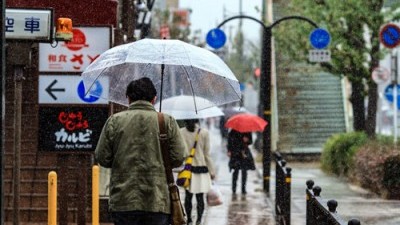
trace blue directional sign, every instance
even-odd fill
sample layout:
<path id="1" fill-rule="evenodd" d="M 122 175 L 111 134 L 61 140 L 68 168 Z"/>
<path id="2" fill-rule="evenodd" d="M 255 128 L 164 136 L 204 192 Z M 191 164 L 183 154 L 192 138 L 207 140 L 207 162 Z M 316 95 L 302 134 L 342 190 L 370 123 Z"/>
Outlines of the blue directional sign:
<path id="1" fill-rule="evenodd" d="M 103 91 L 103 88 L 100 82 L 98 80 L 93 84 L 94 86 L 86 96 L 85 94 L 86 92 L 83 81 L 80 82 L 77 89 L 78 95 L 81 99 L 83 101 L 88 103 L 92 103 L 97 101 L 100 97 L 98 96 L 101 96 Z"/>
<path id="2" fill-rule="evenodd" d="M 207 44 L 213 48 L 217 49 L 223 47 L 226 41 L 226 37 L 225 32 L 218 28 L 216 28 L 211 30 L 207 33 L 206 40 Z"/>
<path id="3" fill-rule="evenodd" d="M 393 24 L 387 24 L 381 29 L 380 34 L 380 41 L 385 47 L 390 48 L 394 48 L 398 45 L 400 44 L 400 29 L 397 25 Z"/>
<path id="4" fill-rule="evenodd" d="M 325 48 L 329 45 L 330 41 L 330 35 L 328 31 L 324 29 L 320 28 L 316 28 L 318 29 L 314 29 L 311 33 L 309 39 L 312 46 L 317 49 L 321 49 Z"/>
<path id="5" fill-rule="evenodd" d="M 394 98 L 393 97 L 393 90 L 394 85 L 392 84 L 389 85 L 385 88 L 384 95 L 387 100 L 392 103 L 393 103 Z M 397 85 L 397 108 L 400 109 L 400 85 Z"/>

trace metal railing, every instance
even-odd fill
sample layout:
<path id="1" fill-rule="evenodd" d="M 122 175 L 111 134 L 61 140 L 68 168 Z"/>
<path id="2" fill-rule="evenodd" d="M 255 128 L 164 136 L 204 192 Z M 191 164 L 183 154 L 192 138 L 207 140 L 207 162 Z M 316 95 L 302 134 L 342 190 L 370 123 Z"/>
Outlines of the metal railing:
<path id="1" fill-rule="evenodd" d="M 347 222 L 345 222 L 336 212 L 338 204 L 336 200 L 332 200 L 326 201 L 321 198 L 320 194 L 322 190 L 320 186 L 314 186 L 314 181 L 309 179 L 306 183 L 307 188 L 306 189 L 306 225 L 361 225 L 360 221 L 357 219 L 352 219 Z M 326 204 L 327 208 L 324 206 Z"/>
<path id="2" fill-rule="evenodd" d="M 278 225 L 290 225 L 290 221 L 291 219 L 290 215 L 291 211 L 290 209 L 291 201 L 291 168 L 286 167 L 286 161 L 282 159 L 282 155 L 278 152 L 274 152 L 274 156 L 276 167 L 276 176 L 275 207 L 276 221 Z"/>

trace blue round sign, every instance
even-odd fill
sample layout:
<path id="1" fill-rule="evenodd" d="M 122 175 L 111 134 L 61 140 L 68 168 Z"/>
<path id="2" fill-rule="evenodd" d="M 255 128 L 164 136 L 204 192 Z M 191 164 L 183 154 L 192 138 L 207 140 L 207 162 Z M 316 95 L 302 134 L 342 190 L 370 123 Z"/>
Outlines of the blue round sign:
<path id="1" fill-rule="evenodd" d="M 88 94 L 86 94 L 86 92 L 83 81 L 80 82 L 77 89 L 78 95 L 82 101 L 89 103 L 91 103 L 95 102 L 99 99 L 102 94 L 103 90 L 103 88 L 100 82 L 97 79 L 93 85 L 93 86 Z"/>
<path id="2" fill-rule="evenodd" d="M 392 84 L 389 85 L 385 88 L 384 95 L 387 100 L 392 103 L 393 103 L 394 98 L 393 97 L 393 90 L 394 85 Z M 397 108 L 400 109 L 400 85 L 397 85 Z"/>
<path id="3" fill-rule="evenodd" d="M 385 47 L 390 48 L 394 48 L 398 45 L 400 44 L 400 29 L 397 25 L 393 24 L 387 24 L 381 29 L 380 34 L 380 41 Z"/>
<path id="4" fill-rule="evenodd" d="M 325 48 L 329 45 L 330 41 L 330 35 L 328 31 L 324 29 L 320 28 L 316 28 L 318 29 L 314 29 L 311 33 L 309 39 L 312 46 L 317 49 L 321 49 Z"/>
<path id="5" fill-rule="evenodd" d="M 207 44 L 213 48 L 217 49 L 223 47 L 226 41 L 226 37 L 225 32 L 218 28 L 216 28 L 211 30 L 207 33 L 206 40 Z"/>

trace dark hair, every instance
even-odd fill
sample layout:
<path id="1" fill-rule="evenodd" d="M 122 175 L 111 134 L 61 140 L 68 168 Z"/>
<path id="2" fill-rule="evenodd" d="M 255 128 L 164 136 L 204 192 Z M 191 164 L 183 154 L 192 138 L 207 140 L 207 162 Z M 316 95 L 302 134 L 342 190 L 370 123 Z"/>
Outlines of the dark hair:
<path id="1" fill-rule="evenodd" d="M 129 97 L 132 102 L 140 100 L 151 101 L 157 94 L 157 92 L 152 81 L 149 78 L 145 77 L 135 80 L 131 81 L 128 85 L 126 91 L 126 96 Z"/>
<path id="2" fill-rule="evenodd" d="M 186 119 L 188 120 L 184 120 L 185 124 L 186 127 L 188 131 L 193 132 L 195 131 L 195 124 L 200 122 L 199 121 L 198 119 Z"/>

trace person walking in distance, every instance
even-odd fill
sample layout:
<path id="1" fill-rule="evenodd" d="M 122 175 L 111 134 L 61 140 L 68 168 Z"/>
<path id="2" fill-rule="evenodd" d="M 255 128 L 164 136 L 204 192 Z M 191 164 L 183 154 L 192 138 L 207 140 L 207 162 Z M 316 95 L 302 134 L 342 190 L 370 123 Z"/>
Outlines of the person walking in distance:
<path id="1" fill-rule="evenodd" d="M 181 132 L 184 140 L 185 140 L 188 154 L 190 154 L 191 147 L 195 147 L 195 153 L 193 158 L 192 167 L 192 174 L 190 183 L 189 187 L 185 191 L 185 199 L 184 204 L 185 208 L 188 218 L 188 224 L 192 224 L 191 211 L 192 213 L 192 198 L 195 194 L 197 205 L 197 214 L 196 225 L 200 225 L 205 207 L 204 198 L 205 197 L 204 193 L 207 193 L 211 188 L 211 181 L 215 176 L 214 167 L 211 159 L 210 152 L 210 147 L 209 134 L 208 130 L 204 128 L 200 128 L 198 124 L 199 122 L 196 118 L 191 120 L 185 120 L 185 127 L 181 128 Z"/>
<path id="2" fill-rule="evenodd" d="M 158 114 L 153 106 L 156 100 L 156 90 L 150 78 L 140 78 L 129 83 L 126 90 L 129 106 L 127 110 L 111 115 L 105 123 L 95 150 L 95 158 L 100 165 L 107 168 L 111 168 L 109 209 L 115 225 L 169 225 L 171 208 L 168 188 L 162 154 L 159 142 L 159 133 Z M 170 161 L 173 168 L 180 167 L 186 157 L 186 145 L 180 133 L 178 124 L 173 117 L 164 114 L 165 123 L 169 145 Z"/>
<path id="3" fill-rule="evenodd" d="M 247 194 L 246 188 L 247 174 L 247 170 L 255 170 L 255 165 L 253 157 L 248 145 L 252 144 L 252 136 L 250 132 L 242 133 L 232 129 L 228 135 L 228 146 L 227 144 L 228 151 L 227 153 L 230 158 L 229 163 L 229 167 L 230 171 L 233 170 L 232 179 L 232 190 L 233 194 L 236 194 L 237 181 L 238 179 L 240 169 L 241 171 L 241 179 L 242 177 L 241 184 L 241 188 L 242 194 Z"/>

